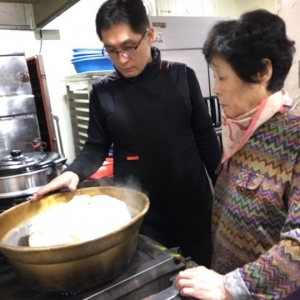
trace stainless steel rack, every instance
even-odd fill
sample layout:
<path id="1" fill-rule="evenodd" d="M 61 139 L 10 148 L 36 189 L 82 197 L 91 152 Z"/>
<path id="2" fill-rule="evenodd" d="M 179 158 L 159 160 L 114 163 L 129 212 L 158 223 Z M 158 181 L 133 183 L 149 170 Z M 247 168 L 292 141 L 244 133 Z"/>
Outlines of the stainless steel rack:
<path id="1" fill-rule="evenodd" d="M 111 71 L 100 71 L 98 72 L 87 72 L 65 77 L 65 81 L 67 93 L 67 97 L 69 105 L 71 122 L 74 144 L 75 152 L 76 157 L 81 150 L 86 140 L 87 136 L 87 132 L 89 117 L 89 94 L 92 88 L 93 83 L 103 76 L 109 73 Z"/>

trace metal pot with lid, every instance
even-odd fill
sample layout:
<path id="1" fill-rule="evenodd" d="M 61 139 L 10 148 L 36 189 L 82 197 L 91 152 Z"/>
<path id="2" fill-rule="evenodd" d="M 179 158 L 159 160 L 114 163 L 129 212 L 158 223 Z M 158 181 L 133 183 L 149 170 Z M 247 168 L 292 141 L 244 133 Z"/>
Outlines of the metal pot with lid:
<path id="1" fill-rule="evenodd" d="M 29 152 L 23 153 L 19 150 L 12 150 L 9 155 L 0 158 L 0 199 L 14 197 L 29 195 L 34 193 L 61 173 L 64 165 L 67 159 L 54 152 Z"/>

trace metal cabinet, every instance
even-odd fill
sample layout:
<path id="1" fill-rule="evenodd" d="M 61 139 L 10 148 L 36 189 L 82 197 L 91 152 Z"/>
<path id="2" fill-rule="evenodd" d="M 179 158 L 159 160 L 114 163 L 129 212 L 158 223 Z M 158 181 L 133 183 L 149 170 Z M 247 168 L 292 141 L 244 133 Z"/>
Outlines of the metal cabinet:
<path id="1" fill-rule="evenodd" d="M 107 72 L 87 72 L 75 75 L 69 76 L 65 78 L 66 87 L 68 103 L 69 103 L 70 115 L 74 143 L 75 153 L 76 157 L 79 154 L 87 138 L 87 132 L 89 117 L 89 95 L 93 85 L 98 79 L 107 74 Z"/>
<path id="2" fill-rule="evenodd" d="M 33 151 L 32 147 L 35 140 L 40 140 L 40 134 L 39 130 L 34 97 L 32 91 L 28 69 L 24 53 L 13 53 L 15 54 L 0 55 L 0 140 L 0 155 L 3 156 L 7 155 L 13 150 L 19 150 L 23 152 Z"/>

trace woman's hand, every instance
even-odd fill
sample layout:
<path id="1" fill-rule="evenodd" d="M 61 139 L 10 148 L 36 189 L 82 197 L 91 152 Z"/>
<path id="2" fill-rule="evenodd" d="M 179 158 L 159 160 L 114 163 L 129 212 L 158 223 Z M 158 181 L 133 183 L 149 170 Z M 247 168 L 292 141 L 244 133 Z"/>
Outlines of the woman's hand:
<path id="1" fill-rule="evenodd" d="M 223 282 L 223 276 L 217 273 L 202 266 L 198 266 L 200 267 L 190 268 L 180 272 L 176 279 L 176 285 L 181 295 L 187 297 L 192 297 L 197 299 L 206 300 L 232 300 L 231 296 L 225 289 Z"/>
<path id="2" fill-rule="evenodd" d="M 78 175 L 73 172 L 69 171 L 66 171 L 52 180 L 51 182 L 47 184 L 43 187 L 36 193 L 30 197 L 30 201 L 34 201 L 38 200 L 44 195 L 52 191 L 55 191 L 60 189 L 66 187 L 71 191 L 77 190 L 76 189 L 79 182 L 79 178 Z"/>

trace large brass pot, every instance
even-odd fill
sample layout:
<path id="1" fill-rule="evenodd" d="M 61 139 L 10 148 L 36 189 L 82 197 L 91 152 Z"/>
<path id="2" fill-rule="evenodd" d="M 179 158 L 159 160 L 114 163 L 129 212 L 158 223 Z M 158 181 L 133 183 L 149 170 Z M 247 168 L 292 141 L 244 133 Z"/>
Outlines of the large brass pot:
<path id="1" fill-rule="evenodd" d="M 143 218 L 149 207 L 149 200 L 147 196 L 135 190 L 118 187 L 94 187 L 80 189 L 74 192 L 64 192 L 43 197 L 40 201 L 23 203 L 0 214 L 0 251 L 8 258 L 11 265 L 28 287 L 36 291 L 59 293 L 81 291 L 102 283 L 116 276 L 132 259 L 136 251 L 139 231 Z M 62 202 L 68 202 L 76 195 L 86 194 L 91 196 L 105 194 L 118 198 L 126 203 L 133 217 L 129 224 L 110 234 L 93 240 L 76 244 L 62 245 L 50 247 L 34 247 L 18 246 L 18 241 L 22 240 L 21 236 L 25 234 L 25 228 L 32 217 Z"/>

